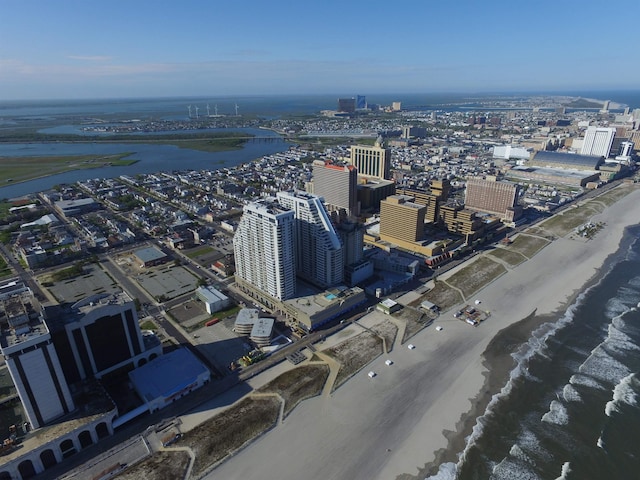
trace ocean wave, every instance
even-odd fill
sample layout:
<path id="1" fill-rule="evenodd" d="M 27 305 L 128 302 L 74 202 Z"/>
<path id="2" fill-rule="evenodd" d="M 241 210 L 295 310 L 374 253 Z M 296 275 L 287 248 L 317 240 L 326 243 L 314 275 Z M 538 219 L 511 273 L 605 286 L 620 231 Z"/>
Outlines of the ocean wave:
<path id="1" fill-rule="evenodd" d="M 569 462 L 565 462 L 562 467 L 561 474 L 561 476 L 556 478 L 556 480 L 565 480 L 567 479 L 567 475 L 571 473 L 570 464 Z"/>
<path id="2" fill-rule="evenodd" d="M 637 295 L 635 296 L 636 300 L 631 303 L 620 297 L 616 296 L 608 300 L 605 305 L 605 316 L 610 319 L 617 317 L 627 312 L 633 307 L 638 304 Z"/>
<path id="3" fill-rule="evenodd" d="M 516 443 L 511 448 L 509 452 L 510 456 L 511 456 L 521 462 L 523 462 L 535 467 L 536 463 L 534 459 L 525 452 L 522 447 Z"/>
<path id="4" fill-rule="evenodd" d="M 569 421 L 569 417 L 567 409 L 560 401 L 553 400 L 550 405 L 550 410 L 542 416 L 542 421 L 548 423 L 559 425 L 567 425 Z"/>
<path id="5" fill-rule="evenodd" d="M 530 465 L 525 462 L 510 458 L 506 458 L 493 469 L 492 478 L 499 480 L 511 480 L 515 479 L 522 480 L 540 480 L 540 477 L 532 470 Z"/>
<path id="6" fill-rule="evenodd" d="M 628 367 L 609 354 L 604 347 L 604 342 L 592 350 L 592 353 L 579 368 L 579 372 L 605 382 L 618 382 L 620 378 L 627 376 L 631 373 Z"/>
<path id="7" fill-rule="evenodd" d="M 638 396 L 633 388 L 634 374 L 630 374 L 623 378 L 615 387 L 613 391 L 613 399 L 606 404 L 605 409 L 606 416 L 610 416 L 614 412 L 620 412 L 619 405 L 622 403 L 632 406 L 638 406 Z"/>
<path id="8" fill-rule="evenodd" d="M 635 343 L 633 339 L 619 328 L 620 323 L 614 321 L 621 318 L 617 317 L 609 326 L 608 331 L 608 336 L 605 342 L 616 350 L 636 351 L 640 351 L 640 346 Z"/>
<path id="9" fill-rule="evenodd" d="M 628 285 L 638 288 L 639 291 L 640 289 L 640 276 L 639 276 L 631 278 L 628 282 Z"/>
<path id="10" fill-rule="evenodd" d="M 597 380 L 589 376 L 578 373 L 571 376 L 569 382 L 573 385 L 577 385 L 589 387 L 601 390 L 606 390 L 606 387 Z"/>
<path id="11" fill-rule="evenodd" d="M 570 402 L 581 402 L 582 398 L 580 394 L 574 386 L 570 382 L 563 387 L 562 395 L 565 401 Z"/>
<path id="12" fill-rule="evenodd" d="M 559 320 L 554 323 L 546 323 L 537 328 L 532 334 L 528 342 L 522 345 L 512 356 L 516 361 L 516 365 L 509 375 L 509 379 L 501 390 L 491 398 L 483 415 L 478 417 L 470 435 L 467 438 L 466 446 L 459 456 L 458 467 L 460 467 L 465 460 L 469 450 L 481 436 L 484 431 L 485 424 L 488 422 L 493 410 L 502 398 L 506 398 L 512 390 L 515 381 L 522 376 L 530 377 L 528 370 L 528 363 L 532 356 L 536 354 L 541 354 L 546 347 L 547 340 L 559 330 L 574 321 L 576 309 L 581 305 L 591 290 L 598 285 L 594 285 L 579 295 L 574 303 L 568 307 L 565 313 Z"/>
<path id="13" fill-rule="evenodd" d="M 457 468 L 455 463 L 451 462 L 440 464 L 439 468 L 438 473 L 432 476 L 425 478 L 425 480 L 456 480 L 457 472 Z"/>
<path id="14" fill-rule="evenodd" d="M 547 449 L 543 447 L 540 441 L 536 435 L 532 430 L 525 428 L 522 433 L 518 436 L 517 443 L 522 449 L 529 452 L 536 457 L 546 462 L 550 461 L 554 458 Z"/>

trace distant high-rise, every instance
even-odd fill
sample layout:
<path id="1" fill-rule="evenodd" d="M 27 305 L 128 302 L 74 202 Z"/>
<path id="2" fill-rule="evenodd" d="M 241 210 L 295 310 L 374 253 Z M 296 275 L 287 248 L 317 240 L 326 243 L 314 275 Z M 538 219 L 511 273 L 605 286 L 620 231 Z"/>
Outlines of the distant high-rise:
<path id="1" fill-rule="evenodd" d="M 277 198 L 280 205 L 294 212 L 295 220 L 294 234 L 295 244 L 296 273 L 301 278 L 317 286 L 324 288 L 340 284 L 343 279 L 343 255 L 341 242 L 331 223 L 321 197 L 304 192 L 296 191 L 287 191 L 277 193 Z"/>
<path id="2" fill-rule="evenodd" d="M 357 198 L 357 170 L 353 165 L 343 166 L 334 165 L 318 160 L 313 162 L 313 193 L 324 198 L 326 207 L 330 211 L 344 209 L 349 217 L 355 217 L 359 215 L 359 204 Z"/>
<path id="3" fill-rule="evenodd" d="M 357 95 L 356 98 L 356 109 L 361 110 L 367 109 L 367 106 L 366 97 L 362 95 Z"/>
<path id="4" fill-rule="evenodd" d="M 608 159 L 616 133 L 616 129 L 611 127 L 601 127 L 589 126 L 585 132 L 582 148 L 580 153 L 583 155 L 602 156 Z"/>
<path id="5" fill-rule="evenodd" d="M 294 237 L 295 223 L 294 212 L 282 207 L 273 198 L 255 202 L 244 206 L 243 215 L 233 240 L 236 265 L 236 276 L 253 287 L 279 300 L 285 300 L 291 298 L 295 295 L 295 252 Z"/>
<path id="6" fill-rule="evenodd" d="M 497 181 L 494 179 L 471 178 L 467 180 L 465 199 L 465 207 L 474 210 L 499 215 L 504 219 L 508 219 L 512 220 L 519 215 L 518 203 L 519 193 L 519 186 L 513 183 Z"/>
<path id="7" fill-rule="evenodd" d="M 338 111 L 345 113 L 354 113 L 356 109 L 356 99 L 352 97 L 350 98 L 338 98 Z"/>
<path id="8" fill-rule="evenodd" d="M 380 202 L 380 239 L 390 241 L 399 240 L 407 242 L 415 242 L 421 240 L 424 234 L 424 224 L 426 209 L 424 205 L 413 203 L 413 197 L 405 195 L 393 195 Z"/>
<path id="9" fill-rule="evenodd" d="M 379 137 L 373 146 L 353 145 L 351 148 L 350 162 L 357 170 L 359 176 L 379 178 L 387 180 L 391 178 L 391 154 L 390 149 L 386 148 L 381 137 Z"/>

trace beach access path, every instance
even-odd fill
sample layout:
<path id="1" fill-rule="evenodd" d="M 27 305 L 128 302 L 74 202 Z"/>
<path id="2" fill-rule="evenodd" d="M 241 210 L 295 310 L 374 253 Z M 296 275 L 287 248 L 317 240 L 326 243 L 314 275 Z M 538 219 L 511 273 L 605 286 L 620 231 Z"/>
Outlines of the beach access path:
<path id="1" fill-rule="evenodd" d="M 476 297 L 482 300 L 482 309 L 492 312 L 490 318 L 476 329 L 454 318 L 452 314 L 458 306 L 443 314 L 435 323 L 445 328 L 438 332 L 433 325 L 421 331 L 409 341 L 417 348 L 410 350 L 404 346 L 378 358 L 330 396 L 319 396 L 303 402 L 277 427 L 225 462 L 204 478 L 254 480 L 274 477 L 283 480 L 375 479 L 390 480 L 404 473 L 416 475 L 425 464 L 434 460 L 434 451 L 448 447 L 443 431 L 456 431 L 456 424 L 471 410 L 472 402 L 484 386 L 483 353 L 491 340 L 500 330 L 532 314 L 549 314 L 563 309 L 606 262 L 608 256 L 617 251 L 626 226 L 638 223 L 640 216 L 640 191 L 632 186 L 620 186 L 634 191 L 591 219 L 595 222 L 605 222 L 606 226 L 591 240 L 560 238 L 552 242 L 531 259 L 510 270 L 479 292 Z M 377 372 L 375 379 L 367 376 L 369 369 Z M 395 362 L 390 367 L 383 363 L 388 357 Z M 454 274 L 455 269 L 442 277 Z"/>

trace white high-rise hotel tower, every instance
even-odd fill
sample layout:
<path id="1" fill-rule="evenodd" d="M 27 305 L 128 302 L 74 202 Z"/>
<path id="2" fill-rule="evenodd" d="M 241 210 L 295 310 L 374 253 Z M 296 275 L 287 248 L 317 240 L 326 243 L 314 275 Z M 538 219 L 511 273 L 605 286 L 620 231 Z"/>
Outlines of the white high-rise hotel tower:
<path id="1" fill-rule="evenodd" d="M 236 276 L 240 283 L 244 283 L 279 300 L 285 300 L 295 296 L 295 274 L 316 286 L 324 288 L 341 283 L 343 279 L 343 263 L 342 246 L 322 203 L 322 198 L 305 192 L 279 192 L 276 199 L 271 198 L 258 201 L 245 206 L 243 215 L 233 240 L 236 265 Z"/>
<path id="2" fill-rule="evenodd" d="M 616 129 L 611 127 L 601 127 L 589 126 L 585 132 L 582 148 L 580 153 L 583 155 L 602 156 L 606 159 L 609 157 L 616 133 Z"/>
<path id="3" fill-rule="evenodd" d="M 295 295 L 294 224 L 295 220 L 293 212 L 282 208 L 272 199 L 266 199 L 249 204 L 244 207 L 244 212 L 233 240 L 236 268 L 236 276 L 265 293 L 279 300 L 285 300 Z"/>
<path id="4" fill-rule="evenodd" d="M 280 205 L 293 211 L 296 219 L 295 242 L 296 271 L 298 276 L 307 281 L 322 288 L 333 286 L 342 283 L 344 270 L 342 247 L 340 240 L 331 223 L 321 197 L 301 191 L 286 191 L 276 194 Z"/>

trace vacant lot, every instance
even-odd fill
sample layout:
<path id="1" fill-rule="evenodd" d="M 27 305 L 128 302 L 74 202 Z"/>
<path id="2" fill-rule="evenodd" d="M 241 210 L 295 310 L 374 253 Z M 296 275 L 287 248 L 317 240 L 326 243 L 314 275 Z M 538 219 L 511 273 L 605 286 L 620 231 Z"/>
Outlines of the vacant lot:
<path id="1" fill-rule="evenodd" d="M 155 480 L 178 479 L 183 478 L 190 461 L 189 453 L 182 451 L 162 451 L 154 454 L 150 457 L 128 469 L 116 477 L 119 480 Z"/>
<path id="2" fill-rule="evenodd" d="M 195 454 L 196 458 L 192 472 L 194 477 L 198 478 L 212 465 L 219 461 L 240 448 L 246 443 L 254 439 L 275 425 L 279 414 L 280 400 L 275 397 L 245 398 L 232 407 L 188 432 L 177 442 L 175 446 L 189 446 Z M 180 478 L 178 477 L 164 477 L 168 478 Z"/>
<path id="3" fill-rule="evenodd" d="M 382 339 L 373 333 L 367 331 L 347 340 L 336 346 L 326 350 L 325 353 L 339 361 L 341 365 L 333 389 L 337 388 L 362 368 L 383 353 L 382 343 Z"/>
<path id="4" fill-rule="evenodd" d="M 417 307 L 422 301 L 426 300 L 438 306 L 442 312 L 447 310 L 463 301 L 460 293 L 442 281 L 436 281 L 433 289 L 428 292 L 418 300 L 411 304 Z"/>
<path id="5" fill-rule="evenodd" d="M 550 233 L 559 237 L 563 237 L 579 226 L 589 221 L 592 216 L 603 211 L 603 206 L 595 202 L 589 202 L 582 205 L 567 209 L 561 214 L 555 215 L 541 224 L 540 227 Z"/>
<path id="6" fill-rule="evenodd" d="M 398 327 L 394 323 L 389 320 L 386 320 L 370 328 L 374 331 L 374 332 L 384 339 L 384 344 L 386 347 L 386 353 L 388 353 L 393 349 L 393 345 L 398 331 Z"/>
<path id="7" fill-rule="evenodd" d="M 515 266 L 527 260 L 521 253 L 514 251 L 509 250 L 505 248 L 498 248 L 487 253 L 489 255 L 498 259 L 506 263 L 510 266 Z"/>
<path id="8" fill-rule="evenodd" d="M 97 264 L 89 264 L 83 266 L 81 274 L 73 277 L 56 282 L 52 281 L 55 273 L 44 275 L 38 278 L 39 282 L 44 285 L 50 285 L 46 287 L 59 302 L 65 302 L 74 303 L 87 297 L 96 294 L 120 292 L 123 288 L 118 284 Z"/>
<path id="9" fill-rule="evenodd" d="M 466 299 L 482 288 L 506 272 L 506 268 L 502 265 L 492 260 L 486 256 L 482 256 L 467 266 L 457 272 L 447 279 L 447 283 L 461 291 Z"/>
<path id="10" fill-rule="evenodd" d="M 288 415 L 300 402 L 306 399 L 320 394 L 324 386 L 329 374 L 329 367 L 326 365 L 305 365 L 288 371 L 282 374 L 258 390 L 260 393 L 278 393 L 284 400 L 284 416 Z"/>
<path id="11" fill-rule="evenodd" d="M 524 234 L 520 234 L 507 248 L 509 250 L 520 253 L 527 258 L 531 258 L 550 243 L 547 239 Z"/>

